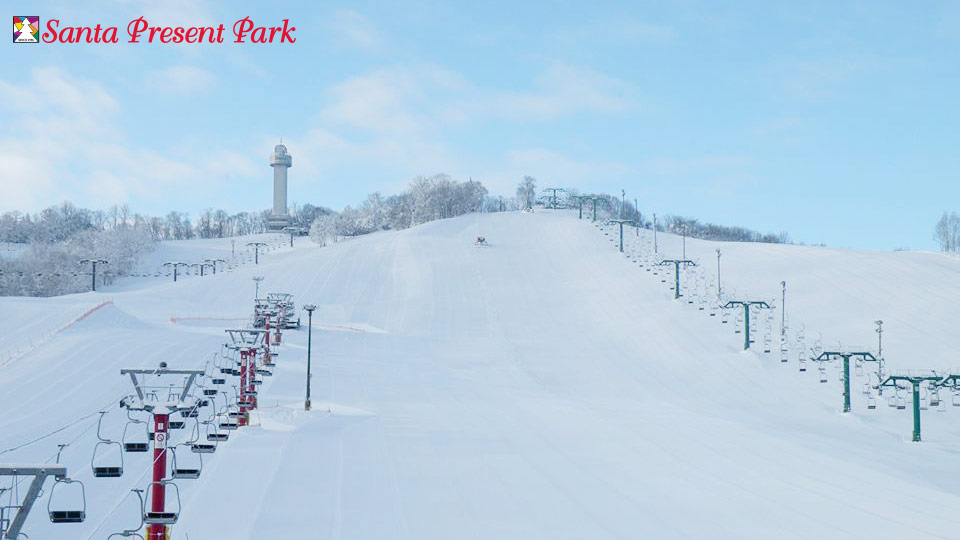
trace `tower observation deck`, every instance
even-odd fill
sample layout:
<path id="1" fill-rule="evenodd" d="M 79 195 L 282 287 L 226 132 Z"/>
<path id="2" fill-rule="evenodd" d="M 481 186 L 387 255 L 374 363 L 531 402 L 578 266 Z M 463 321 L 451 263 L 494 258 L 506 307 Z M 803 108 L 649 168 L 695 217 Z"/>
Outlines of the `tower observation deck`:
<path id="1" fill-rule="evenodd" d="M 270 164 L 274 171 L 274 195 L 272 212 L 268 220 L 268 229 L 272 231 L 279 231 L 290 224 L 290 217 L 287 210 L 287 171 L 292 165 L 292 156 L 287 153 L 287 148 L 282 144 L 277 144 L 270 158 Z"/>

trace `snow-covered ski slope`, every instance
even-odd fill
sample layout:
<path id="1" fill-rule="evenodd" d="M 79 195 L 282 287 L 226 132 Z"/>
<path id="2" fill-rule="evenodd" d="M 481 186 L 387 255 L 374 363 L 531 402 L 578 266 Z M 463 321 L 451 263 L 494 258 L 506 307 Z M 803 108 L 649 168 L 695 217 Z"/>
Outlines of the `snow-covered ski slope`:
<path id="1" fill-rule="evenodd" d="M 0 454 L 0 462 L 42 462 L 55 456 L 58 443 L 69 443 L 60 460 L 87 486 L 87 522 L 55 526 L 46 520 L 46 496 L 38 502 L 24 529 L 32 538 L 97 539 L 137 524 L 137 501 L 128 490 L 148 485 L 148 454 L 125 454 L 123 478 L 92 478 L 90 470 L 98 410 L 105 408 L 104 436 L 119 440 L 126 420 L 116 401 L 133 390 L 118 370 L 167 362 L 173 367 L 203 367 L 224 340 L 223 328 L 245 324 L 252 312 L 253 275 L 265 276 L 261 291 L 291 292 L 299 303 L 316 302 L 313 336 L 313 412 L 303 412 L 307 329 L 285 331 L 275 376 L 265 379 L 251 426 L 236 432 L 204 459 L 200 479 L 178 480 L 183 506 L 171 538 L 465 539 L 738 538 L 959 538 L 960 411 L 943 392 L 946 411 L 922 410 L 923 443 L 910 443 L 911 409 L 896 410 L 879 397 L 877 410 L 867 410 L 863 386 L 874 366 L 853 379 L 853 412 L 843 415 L 839 372 L 830 364 L 821 385 L 816 364 L 798 372 L 798 332 L 807 347 L 877 349 L 873 320 L 884 319 L 884 352 L 888 370 L 950 369 L 960 345 L 954 322 L 960 318 L 960 261 L 939 254 L 866 252 L 807 247 L 686 241 L 687 256 L 702 264 L 683 273 L 684 299 L 673 300 L 671 268 L 648 272 L 653 236 L 627 228 L 625 255 L 617 252 L 613 225 L 603 229 L 566 211 L 468 215 L 397 232 L 380 233 L 321 248 L 302 238 L 296 248 L 268 253 L 258 265 L 175 283 L 153 279 L 132 280 L 102 292 L 47 299 L 0 299 L 5 344 L 9 333 L 53 336 L 0 368 L 0 452 L 54 432 L 32 444 Z M 755 313 L 756 344 L 746 353 L 733 316 L 712 315 L 718 247 L 725 298 L 780 301 L 780 281 L 787 281 L 788 363 L 779 361 L 779 310 Z M 659 234 L 659 257 L 681 258 L 681 238 Z M 111 303 L 64 329 L 78 314 L 109 299 Z M 188 259 L 189 249 L 176 243 L 163 249 Z M 773 337 L 772 353 L 761 351 L 768 327 Z M 477 235 L 486 236 L 490 247 L 473 246 Z M 186 430 L 173 433 L 173 443 L 189 438 Z"/>

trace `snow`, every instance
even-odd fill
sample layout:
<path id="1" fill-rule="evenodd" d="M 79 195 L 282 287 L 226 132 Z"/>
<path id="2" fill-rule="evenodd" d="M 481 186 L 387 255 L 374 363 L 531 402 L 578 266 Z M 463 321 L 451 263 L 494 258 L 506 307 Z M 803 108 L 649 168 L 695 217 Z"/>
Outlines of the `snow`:
<path id="1" fill-rule="evenodd" d="M 291 292 L 298 303 L 314 303 L 312 412 L 303 411 L 307 329 L 285 331 L 275 375 L 264 379 L 252 426 L 238 430 L 212 454 L 203 455 L 203 474 L 197 480 L 178 480 L 183 508 L 171 538 L 670 538 L 955 538 L 958 525 L 955 462 L 960 443 L 956 409 L 923 411 L 923 443 L 910 443 L 911 413 L 887 407 L 882 397 L 870 412 L 860 391 L 867 374 L 853 379 L 853 412 L 842 415 L 839 371 L 827 366 L 828 384 L 820 384 L 815 364 L 799 373 L 795 336 L 802 326 L 807 346 L 877 349 L 873 320 L 884 319 L 883 347 L 888 370 L 951 369 L 960 338 L 951 325 L 960 315 L 960 260 L 934 253 L 853 251 L 814 247 L 686 241 L 686 256 L 700 263 L 682 276 L 687 293 L 715 299 L 716 249 L 720 248 L 725 297 L 771 300 L 773 353 L 760 351 L 769 324 L 763 312 L 752 319 L 759 329 L 753 350 L 742 352 L 743 336 L 695 304 L 673 300 L 671 267 L 647 273 L 652 236 L 626 229 L 626 254 L 617 253 L 613 226 L 602 229 L 570 212 L 473 214 L 400 231 L 374 234 L 320 248 L 303 239 L 232 271 L 181 280 L 131 277 L 101 292 L 42 299 L 0 299 L 5 332 L 0 341 L 0 362 L 29 335 L 55 335 L 0 368 L 0 452 L 67 426 L 34 444 L 0 454 L 0 462 L 37 462 L 56 456 L 56 443 L 69 442 L 61 461 L 86 485 L 88 519 L 77 525 L 51 525 L 45 515 L 46 497 L 38 503 L 23 529 L 34 538 L 100 538 L 137 524 L 136 500 L 128 490 L 148 484 L 149 454 L 125 454 L 123 478 L 92 478 L 90 470 L 98 410 L 105 408 L 103 435 L 118 440 L 127 419 L 116 403 L 132 390 L 120 367 L 203 367 L 224 340 L 223 328 L 241 326 L 251 316 L 255 274 L 264 276 L 261 292 Z M 161 244 L 153 260 L 197 260 L 229 250 L 229 239 Z M 779 362 L 780 280 L 787 281 L 789 362 Z M 660 257 L 680 258 L 682 239 L 658 233 Z M 113 303 L 58 332 L 82 312 L 109 299 Z M 184 441 L 190 429 L 173 433 L 172 444 Z M 493 247 L 474 247 L 477 235 L 485 236 Z"/>

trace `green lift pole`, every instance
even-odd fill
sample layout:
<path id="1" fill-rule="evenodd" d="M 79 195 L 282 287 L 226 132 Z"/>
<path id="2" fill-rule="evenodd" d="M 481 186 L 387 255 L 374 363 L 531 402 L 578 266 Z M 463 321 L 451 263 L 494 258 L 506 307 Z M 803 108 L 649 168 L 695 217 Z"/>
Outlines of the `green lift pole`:
<path id="1" fill-rule="evenodd" d="M 913 409 L 913 427 L 912 442 L 921 442 L 921 428 L 920 415 L 919 392 L 919 385 L 925 381 L 932 381 L 937 385 L 944 379 L 938 375 L 934 374 L 925 376 L 917 375 L 892 375 L 887 377 L 880 385 L 896 387 L 898 382 L 905 382 L 910 383 L 912 387 Z"/>
<path id="2" fill-rule="evenodd" d="M 811 358 L 812 361 L 819 362 L 829 361 L 836 358 L 843 358 L 843 372 L 844 398 L 843 413 L 848 413 L 851 409 L 850 370 L 850 358 L 854 357 L 858 358 L 862 361 L 866 361 L 879 362 L 877 358 L 870 352 L 837 352 L 825 351 L 815 358 Z"/>
<path id="3" fill-rule="evenodd" d="M 619 246 L 619 250 L 621 253 L 624 251 L 623 246 L 623 230 L 624 224 L 629 223 L 633 223 L 633 220 L 625 220 L 619 219 L 621 220 L 612 220 L 608 221 L 608 224 L 613 223 L 619 224 L 620 240 Z"/>
<path id="4" fill-rule="evenodd" d="M 597 205 L 598 197 L 592 196 L 591 199 L 593 203 L 593 216 L 592 221 L 595 222 L 597 218 Z"/>
<path id="5" fill-rule="evenodd" d="M 672 263 L 675 267 L 675 299 L 679 299 L 681 295 L 680 290 L 679 268 L 681 264 L 685 266 L 697 266 L 692 260 L 680 259 L 682 260 L 663 260 L 658 263 L 658 265 L 665 266 Z"/>
<path id="6" fill-rule="evenodd" d="M 742 306 L 744 310 L 745 332 L 745 337 L 744 350 L 748 350 L 750 347 L 750 336 L 749 332 L 750 324 L 750 307 L 757 307 L 763 309 L 769 309 L 773 308 L 765 301 L 743 301 L 733 300 L 722 306 L 724 309 L 728 309 Z"/>
<path id="7" fill-rule="evenodd" d="M 551 207 L 556 210 L 557 206 L 557 192 L 565 192 L 564 188 L 544 188 L 545 193 L 547 191 L 552 192 L 551 201 L 552 199 Z"/>
<path id="8" fill-rule="evenodd" d="M 574 195 L 570 197 L 578 200 L 578 210 L 579 212 L 578 219 L 582 219 L 583 201 L 590 198 L 590 196 L 584 195 Z"/>

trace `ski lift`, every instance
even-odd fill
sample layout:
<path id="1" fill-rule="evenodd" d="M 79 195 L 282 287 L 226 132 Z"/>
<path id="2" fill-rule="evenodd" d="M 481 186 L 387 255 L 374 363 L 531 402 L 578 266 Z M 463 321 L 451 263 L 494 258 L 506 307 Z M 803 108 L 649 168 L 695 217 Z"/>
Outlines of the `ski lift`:
<path id="1" fill-rule="evenodd" d="M 205 421 L 204 424 L 206 424 L 206 437 L 207 441 L 214 442 L 219 442 L 228 440 L 229 436 L 229 433 L 218 431 L 215 421 Z"/>
<path id="2" fill-rule="evenodd" d="M 147 452 L 149 448 L 149 439 L 143 441 L 135 440 L 130 428 L 138 424 L 143 424 L 145 433 L 148 433 L 146 422 L 132 417 L 129 408 L 127 410 L 128 421 L 124 428 L 122 438 L 123 450 L 126 452 L 136 453 Z"/>
<path id="3" fill-rule="evenodd" d="M 212 378 L 211 380 L 212 384 L 217 385 L 222 385 L 226 383 L 226 380 L 223 378 Z"/>
<path id="4" fill-rule="evenodd" d="M 100 411 L 100 417 L 98 421 L 97 435 L 98 441 L 95 445 L 93 453 L 91 457 L 91 466 L 94 477 L 121 477 L 123 473 L 123 447 L 121 443 L 104 438 L 101 434 L 102 420 L 107 411 Z M 102 457 L 112 446 L 117 446 L 119 457 L 119 461 L 108 464 L 104 464 L 102 460 L 98 459 L 98 455 Z"/>
<path id="5" fill-rule="evenodd" d="M 144 524 L 143 520 L 144 514 L 144 503 L 141 489 L 131 489 L 131 491 L 137 495 L 139 500 L 138 502 L 137 513 L 139 520 L 139 524 L 134 528 L 130 529 L 126 529 L 122 531 L 110 534 L 106 539 L 109 540 L 116 538 L 137 538 L 141 540 L 145 540 L 143 536 L 139 532 L 142 528 Z"/>
<path id="6" fill-rule="evenodd" d="M 877 406 L 876 404 L 876 400 L 872 395 L 868 395 L 867 398 L 867 409 L 870 410 L 875 410 Z"/>
<path id="7" fill-rule="evenodd" d="M 218 393 L 218 389 L 208 388 L 204 388 L 203 391 L 203 395 L 206 396 L 214 396 Z"/>
<path id="8" fill-rule="evenodd" d="M 168 422 L 168 428 L 172 430 L 179 430 L 184 429 L 185 425 L 185 421 L 172 420 Z"/>
<path id="9" fill-rule="evenodd" d="M 960 407 L 960 393 L 954 393 L 952 396 L 952 406 L 956 407 Z"/>
<path id="10" fill-rule="evenodd" d="M 202 470 L 202 459 L 199 455 L 195 464 L 191 463 L 183 463 L 187 461 L 182 458 L 178 459 L 178 454 L 175 447 L 171 448 L 172 458 L 172 478 L 177 479 L 194 479 L 199 478 Z"/>
<path id="11" fill-rule="evenodd" d="M 898 387 L 898 391 L 895 396 L 896 402 L 896 409 L 901 410 L 907 409 L 906 408 L 906 401 L 904 397 L 899 395 L 899 389 Z"/>
<path id="12" fill-rule="evenodd" d="M 48 501 L 48 513 L 50 521 L 57 524 L 62 523 L 80 523 L 84 521 L 86 517 L 86 506 L 85 489 L 82 482 L 64 477 L 56 480 L 52 488 Z M 61 487 L 61 495 L 57 495 L 57 487 L 74 485 L 78 486 L 79 490 L 75 490 L 79 495 L 79 510 L 74 506 L 69 509 L 62 509 L 59 505 L 64 487 Z M 56 499 L 57 504 L 53 504 Z"/>
<path id="13" fill-rule="evenodd" d="M 144 503 L 144 508 L 148 507 L 147 502 L 151 503 L 150 507 L 152 508 L 152 499 L 154 491 L 154 486 L 160 486 L 164 488 L 164 496 L 166 497 L 167 487 L 173 487 L 175 496 L 174 500 L 176 501 L 175 511 L 166 510 L 162 511 L 144 511 L 143 516 L 143 523 L 150 525 L 166 525 L 175 524 L 178 518 L 180 510 L 180 497 L 178 485 L 169 480 L 160 480 L 162 481 L 153 482 L 149 485 L 147 498 Z"/>
<path id="14" fill-rule="evenodd" d="M 51 490 L 47 507 L 49 518 L 51 522 L 56 524 L 69 523 L 80 523 L 86 520 L 86 505 L 85 488 L 82 482 L 65 477 L 56 478 Z M 76 505 L 68 509 L 60 509 L 60 498 L 64 497 L 62 494 L 64 489 L 69 489 L 79 494 L 80 502 L 80 509 L 76 509 Z M 55 463 L 60 464 L 60 455 L 67 444 L 60 444 Z M 61 495 L 57 495 L 57 486 L 77 486 L 79 491 L 74 488 L 67 488 L 61 487 Z M 54 505 L 55 499 L 58 504 Z"/>
<path id="15" fill-rule="evenodd" d="M 819 369 L 819 382 L 822 383 L 827 383 L 828 381 L 826 371 L 822 366 Z"/>

